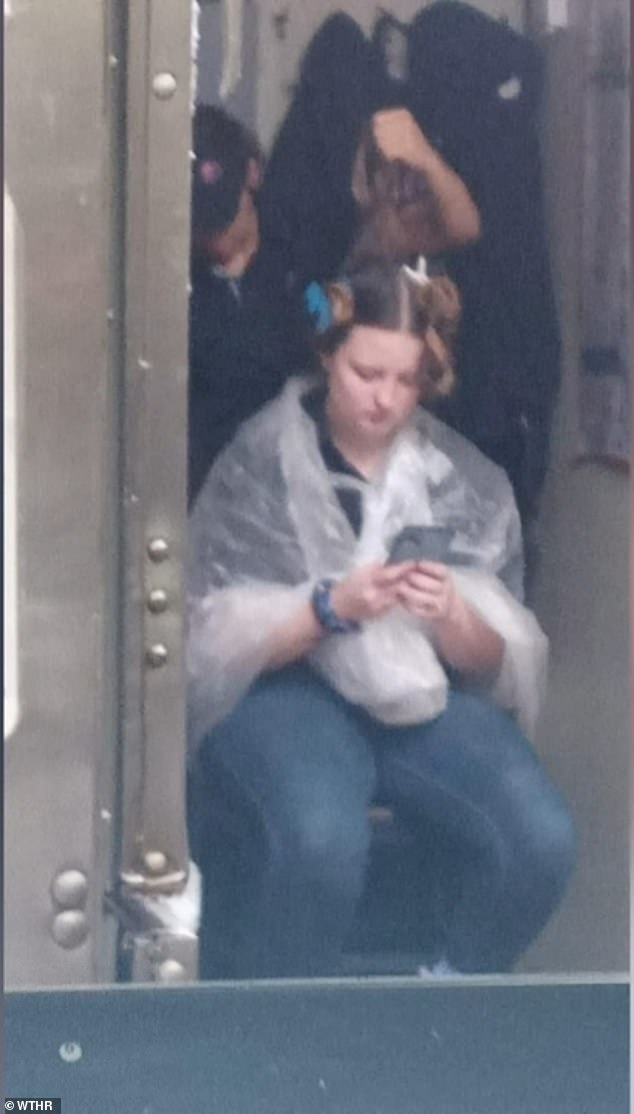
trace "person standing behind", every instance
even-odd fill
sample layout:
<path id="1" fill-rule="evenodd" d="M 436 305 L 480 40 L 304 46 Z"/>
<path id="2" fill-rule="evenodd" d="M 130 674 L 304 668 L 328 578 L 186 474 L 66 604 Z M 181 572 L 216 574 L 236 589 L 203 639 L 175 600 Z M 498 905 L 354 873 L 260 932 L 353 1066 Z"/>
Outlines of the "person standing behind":
<path id="1" fill-rule="evenodd" d="M 189 373 L 188 502 L 191 507 L 216 456 L 232 438 L 239 424 L 277 394 L 288 375 L 306 362 L 307 326 L 301 304 L 282 281 L 272 283 L 269 271 L 265 276 L 258 259 L 260 236 L 256 195 L 262 179 L 263 157 L 256 139 L 245 126 L 216 106 L 198 105 L 193 125 L 191 283 L 189 327 Z"/>

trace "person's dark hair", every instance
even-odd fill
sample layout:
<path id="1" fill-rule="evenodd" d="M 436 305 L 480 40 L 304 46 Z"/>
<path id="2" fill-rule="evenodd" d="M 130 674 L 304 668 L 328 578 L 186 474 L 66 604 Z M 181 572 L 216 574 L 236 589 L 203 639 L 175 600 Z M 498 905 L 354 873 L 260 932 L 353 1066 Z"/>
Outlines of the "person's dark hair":
<path id="1" fill-rule="evenodd" d="M 361 325 L 406 332 L 425 341 L 424 370 L 427 384 L 434 396 L 449 394 L 454 382 L 453 356 L 452 349 L 460 314 L 460 299 L 455 285 L 447 277 L 426 278 L 406 266 L 382 262 L 376 262 L 349 274 L 345 279 L 331 284 L 326 288 L 332 311 L 332 324 L 318 336 L 316 343 L 319 355 L 330 355 L 338 349 L 355 326 Z"/>
<path id="2" fill-rule="evenodd" d="M 254 160 L 260 166 L 263 161 L 262 153 L 254 135 L 238 120 L 217 106 L 199 104 L 196 108 L 193 123 L 193 149 L 195 158 L 192 163 L 192 225 L 195 230 L 210 233 L 218 232 L 229 226 L 236 216 L 242 192 L 248 181 L 250 161 Z"/>

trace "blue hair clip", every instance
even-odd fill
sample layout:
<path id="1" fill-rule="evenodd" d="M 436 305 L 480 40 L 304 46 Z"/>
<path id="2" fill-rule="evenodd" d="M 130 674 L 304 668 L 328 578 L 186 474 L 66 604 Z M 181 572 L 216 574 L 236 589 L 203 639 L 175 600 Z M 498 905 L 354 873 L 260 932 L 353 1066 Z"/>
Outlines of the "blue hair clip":
<path id="1" fill-rule="evenodd" d="M 324 288 L 317 282 L 313 280 L 304 291 L 304 303 L 318 333 L 323 332 L 331 326 L 333 321 L 332 307 Z"/>

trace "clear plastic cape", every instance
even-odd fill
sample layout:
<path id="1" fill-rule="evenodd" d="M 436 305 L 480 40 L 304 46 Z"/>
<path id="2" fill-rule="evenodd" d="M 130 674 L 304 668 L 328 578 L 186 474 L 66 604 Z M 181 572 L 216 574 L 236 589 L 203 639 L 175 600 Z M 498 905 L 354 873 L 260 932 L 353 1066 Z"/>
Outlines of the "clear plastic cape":
<path id="1" fill-rule="evenodd" d="M 337 484 L 348 483 L 360 489 L 364 516 L 361 534 L 357 539 L 339 502 L 319 448 L 316 425 L 301 404 L 302 394 L 316 384 L 313 378 L 290 379 L 281 395 L 245 424 L 216 461 L 197 500 L 190 519 L 187 603 L 188 736 L 191 748 L 232 709 L 265 666 L 271 634 L 309 596 L 318 578 L 343 576 L 353 567 L 386 558 L 392 541 L 404 526 L 438 524 L 453 527 L 453 573 L 461 593 L 504 640 L 505 650 L 500 673 L 486 690 L 494 701 L 514 714 L 525 733 L 532 737 L 545 685 L 548 642 L 531 612 L 522 605 L 523 565 L 520 522 L 506 475 L 463 438 L 422 409 L 396 438 L 381 473 L 368 483 L 337 475 Z M 445 707 L 449 681 L 424 624 L 397 608 L 382 618 L 365 624 L 358 633 L 325 637 L 307 657 L 313 667 L 343 696 L 386 724 L 422 723 L 438 715 Z"/>

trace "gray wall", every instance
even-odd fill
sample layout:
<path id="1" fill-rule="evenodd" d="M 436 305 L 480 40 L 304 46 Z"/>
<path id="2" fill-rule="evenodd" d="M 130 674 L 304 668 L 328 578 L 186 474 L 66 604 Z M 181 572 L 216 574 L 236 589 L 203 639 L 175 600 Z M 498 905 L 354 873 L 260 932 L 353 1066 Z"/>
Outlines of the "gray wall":
<path id="1" fill-rule="evenodd" d="M 197 101 L 208 104 L 220 103 L 219 97 L 223 52 L 223 5 L 217 2 L 206 2 L 201 5 L 199 24 L 199 44 L 197 84 Z M 253 127 L 256 123 L 257 50 L 259 19 L 259 6 L 256 0 L 244 0 L 243 24 L 242 75 L 234 90 L 224 103 L 227 110 Z"/>
<path id="2" fill-rule="evenodd" d="M 547 198 L 552 234 L 552 255 L 564 345 L 564 380 L 542 518 L 543 555 L 536 592 L 536 610 L 551 640 L 550 690 L 539 739 L 540 751 L 567 796 L 577 819 L 580 843 L 579 866 L 561 910 L 524 960 L 525 970 L 619 971 L 628 968 L 629 806 L 629 639 L 628 634 L 629 478 L 597 464 L 575 465 L 577 408 L 576 373 L 579 344 L 579 289 L 581 234 L 581 42 L 579 29 L 553 36 L 548 45 L 548 85 L 546 101 L 545 156 Z"/>

